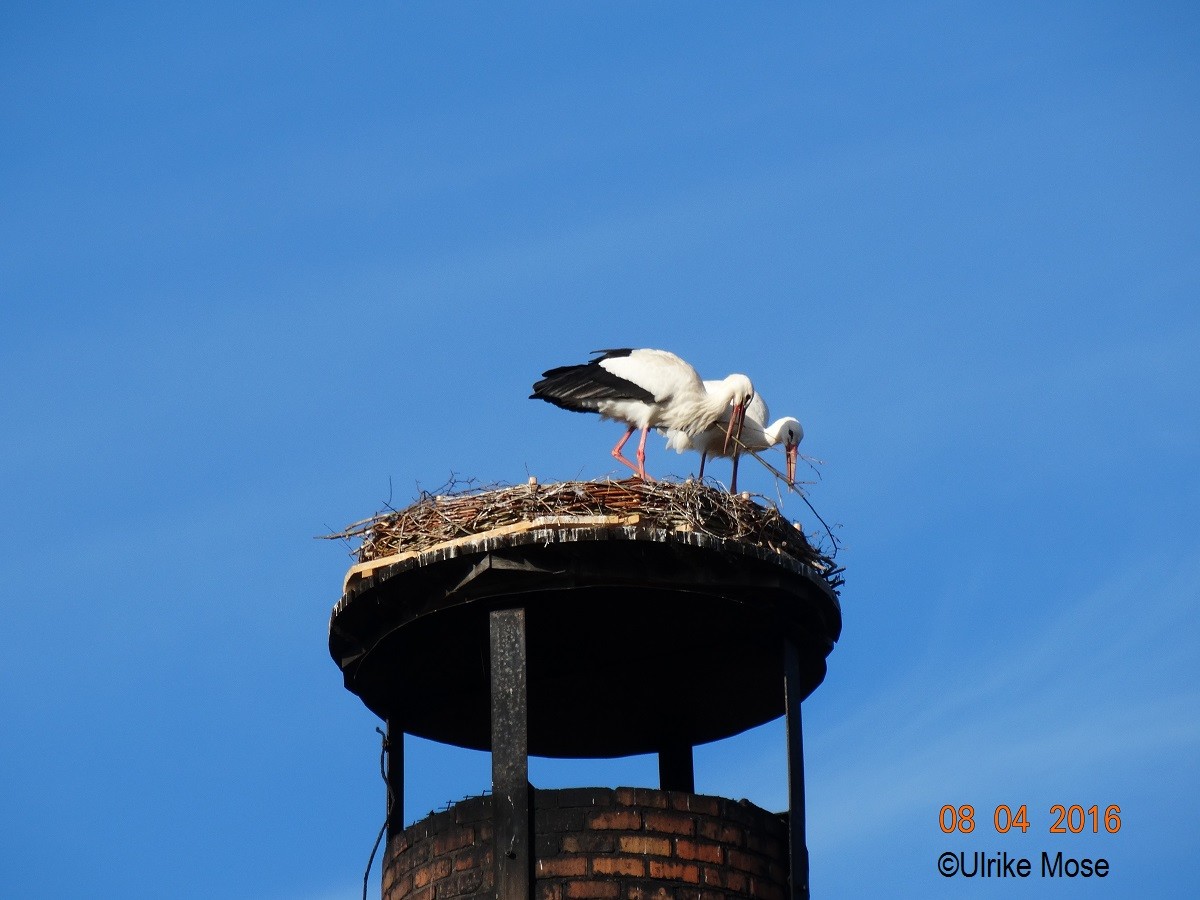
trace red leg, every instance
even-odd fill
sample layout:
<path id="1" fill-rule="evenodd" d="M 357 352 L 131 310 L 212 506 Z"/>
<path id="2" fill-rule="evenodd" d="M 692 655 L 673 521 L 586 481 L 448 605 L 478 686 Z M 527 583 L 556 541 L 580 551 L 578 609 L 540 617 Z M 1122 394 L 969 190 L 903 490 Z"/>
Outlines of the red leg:
<path id="1" fill-rule="evenodd" d="M 644 465 L 645 459 L 645 446 L 648 436 L 649 426 L 643 429 L 637 452 L 637 457 L 639 465 L 638 469 L 640 477 L 644 480 L 654 480 L 646 474 Z"/>
<path id="2" fill-rule="evenodd" d="M 613 457 L 631 469 L 642 477 L 644 477 L 644 471 L 639 471 L 639 467 L 623 456 L 622 451 L 623 447 L 635 430 L 635 426 L 629 426 L 626 432 L 610 453 Z M 642 443 L 644 444 L 645 438 L 645 433 L 643 433 Z M 638 453 L 641 454 L 640 448 Z"/>
<path id="3" fill-rule="evenodd" d="M 737 487 L 737 477 L 740 455 L 735 453 L 733 457 L 732 468 L 732 475 L 730 489 L 730 493 L 736 493 Z"/>
<path id="4" fill-rule="evenodd" d="M 704 471 L 706 462 L 707 454 L 706 452 L 702 452 L 701 462 L 697 481 L 703 481 L 704 475 Z"/>

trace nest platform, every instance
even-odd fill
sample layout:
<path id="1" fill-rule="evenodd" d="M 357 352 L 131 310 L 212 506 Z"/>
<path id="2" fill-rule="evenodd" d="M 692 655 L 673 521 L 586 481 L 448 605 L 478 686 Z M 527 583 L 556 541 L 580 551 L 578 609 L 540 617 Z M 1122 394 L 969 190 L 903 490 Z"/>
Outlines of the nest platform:
<path id="1" fill-rule="evenodd" d="M 535 756 L 606 757 L 655 752 L 664 746 L 717 741 L 783 714 L 782 638 L 798 648 L 803 697 L 822 683 L 828 656 L 840 634 L 839 570 L 774 508 L 697 483 L 627 481 L 529 485 L 423 498 L 407 509 L 372 517 L 335 536 L 361 539 L 330 622 L 329 647 L 349 689 L 379 716 L 407 733 L 474 749 L 490 749 L 489 612 L 518 606 L 526 610 L 528 655 L 529 752 Z"/>

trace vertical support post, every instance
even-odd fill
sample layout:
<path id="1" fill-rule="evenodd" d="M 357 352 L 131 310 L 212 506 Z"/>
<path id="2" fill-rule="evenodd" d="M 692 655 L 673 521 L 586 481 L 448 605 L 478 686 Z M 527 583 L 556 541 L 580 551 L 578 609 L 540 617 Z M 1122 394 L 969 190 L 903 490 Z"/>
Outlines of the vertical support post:
<path id="1" fill-rule="evenodd" d="M 659 769 L 660 789 L 664 791 L 679 791 L 694 793 L 695 787 L 693 748 L 688 743 L 662 748 L 659 752 Z"/>
<path id="2" fill-rule="evenodd" d="M 386 824 L 388 842 L 402 831 L 404 826 L 404 730 L 390 717 L 387 721 L 386 750 L 386 764 L 385 775 L 387 794 Z"/>
<path id="3" fill-rule="evenodd" d="M 491 611 L 490 616 L 492 779 L 494 827 L 495 886 L 497 900 L 529 900 L 531 896 L 531 841 L 528 766 L 525 610 L 518 608 Z"/>
<path id="4" fill-rule="evenodd" d="M 788 771 L 789 815 L 788 819 L 790 859 L 789 881 L 793 900 L 809 900 L 809 862 L 806 842 L 805 799 L 799 661 L 798 651 L 793 642 L 785 637 L 783 644 L 784 694 L 785 699 Z"/>

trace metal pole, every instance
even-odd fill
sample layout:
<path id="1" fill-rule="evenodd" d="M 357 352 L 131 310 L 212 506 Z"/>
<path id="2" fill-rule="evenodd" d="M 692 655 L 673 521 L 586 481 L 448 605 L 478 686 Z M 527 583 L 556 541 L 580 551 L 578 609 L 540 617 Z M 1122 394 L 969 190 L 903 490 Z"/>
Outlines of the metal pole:
<path id="1" fill-rule="evenodd" d="M 388 843 L 403 830 L 404 810 L 404 731 L 398 724 L 388 718 L 386 741 L 386 778 L 387 800 L 386 818 Z"/>
<path id="2" fill-rule="evenodd" d="M 525 609 L 494 610 L 490 615 L 492 778 L 494 828 L 495 885 L 497 900 L 529 900 L 531 896 L 531 853 L 529 803 L 525 618 Z"/>
<path id="3" fill-rule="evenodd" d="M 693 748 L 688 744 L 680 744 L 660 749 L 659 754 L 659 769 L 660 789 L 666 791 L 679 791 L 695 793 L 695 786 Z"/>
<path id="4" fill-rule="evenodd" d="M 809 862 L 806 842 L 805 799 L 799 660 L 797 649 L 791 640 L 784 639 L 784 693 L 785 699 L 788 768 L 790 872 L 789 876 L 792 900 L 806 900 L 809 896 Z"/>

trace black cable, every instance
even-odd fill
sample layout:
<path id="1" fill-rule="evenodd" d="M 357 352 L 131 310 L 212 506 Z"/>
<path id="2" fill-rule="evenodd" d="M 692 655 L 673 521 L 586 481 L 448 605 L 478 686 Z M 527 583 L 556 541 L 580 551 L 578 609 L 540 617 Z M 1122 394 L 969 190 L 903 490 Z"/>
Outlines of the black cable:
<path id="1" fill-rule="evenodd" d="M 373 862 L 392 815 L 393 795 L 386 771 L 385 762 L 388 749 L 388 738 L 386 733 L 376 726 L 376 730 L 381 736 L 380 773 L 386 788 L 387 802 L 385 820 L 376 838 L 364 873 L 362 899 L 367 900 L 369 877 Z"/>

